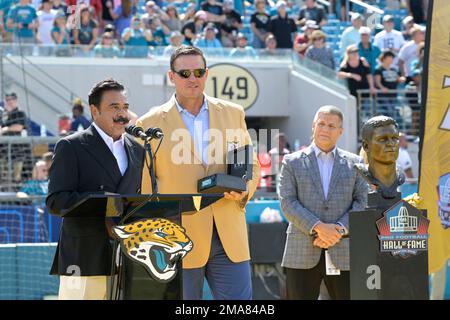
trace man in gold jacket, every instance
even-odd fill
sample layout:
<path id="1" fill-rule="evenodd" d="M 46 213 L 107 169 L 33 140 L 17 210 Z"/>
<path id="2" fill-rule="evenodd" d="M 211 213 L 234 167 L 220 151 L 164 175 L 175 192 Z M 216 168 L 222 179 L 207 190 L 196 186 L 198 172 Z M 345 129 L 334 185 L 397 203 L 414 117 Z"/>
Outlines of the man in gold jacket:
<path id="1" fill-rule="evenodd" d="M 195 47 L 185 46 L 176 50 L 171 57 L 168 77 L 175 86 L 176 92 L 166 104 L 152 108 L 135 123 L 146 130 L 151 127 L 160 127 L 164 133 L 165 137 L 155 158 L 155 172 L 159 194 L 197 194 L 197 180 L 216 173 L 226 173 L 226 155 L 230 149 L 252 144 L 246 125 L 243 108 L 236 104 L 207 96 L 204 92 L 208 71 L 202 51 Z M 194 214 L 186 214 L 182 216 L 182 224 L 194 244 L 193 249 L 183 260 L 183 299 L 202 299 L 203 284 L 205 276 L 215 299 L 252 299 L 250 260 L 245 213 L 245 205 L 255 192 L 259 174 L 259 164 L 254 153 L 253 158 L 253 177 L 247 184 L 247 192 L 225 192 L 223 198 Z M 148 170 L 143 169 L 142 194 L 151 193 L 151 182 Z M 151 148 L 156 149 L 158 142 L 153 139 Z"/>

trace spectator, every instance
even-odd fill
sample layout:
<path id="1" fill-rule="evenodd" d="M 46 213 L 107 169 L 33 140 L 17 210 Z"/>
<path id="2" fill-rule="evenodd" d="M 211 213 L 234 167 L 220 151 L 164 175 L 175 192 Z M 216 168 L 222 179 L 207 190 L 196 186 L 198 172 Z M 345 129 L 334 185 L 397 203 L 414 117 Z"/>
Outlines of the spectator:
<path id="1" fill-rule="evenodd" d="M 323 7 L 316 4 L 316 0 L 305 0 L 305 4 L 301 9 L 299 15 L 298 22 L 300 26 L 303 26 L 306 22 L 308 20 L 313 20 L 320 26 L 324 26 L 327 22 L 326 17 L 326 13 Z"/>
<path id="2" fill-rule="evenodd" d="M 223 12 L 223 8 L 221 4 L 217 3 L 216 0 L 205 0 L 201 5 L 201 9 L 207 13 L 207 21 L 209 22 L 213 22 L 217 25 L 215 26 L 220 30 L 221 23 L 225 21 L 226 18 Z"/>
<path id="3" fill-rule="evenodd" d="M 238 33 L 237 38 L 237 47 L 231 50 L 230 55 L 230 57 L 237 58 L 251 58 L 255 59 L 257 56 L 255 50 L 250 46 L 248 46 L 248 41 L 246 36 L 242 33 Z"/>
<path id="4" fill-rule="evenodd" d="M 118 34 L 122 35 L 124 30 L 130 27 L 131 21 L 133 16 L 137 13 L 137 9 L 136 4 L 138 0 L 122 0 L 120 5 L 114 8 L 113 9 L 112 1 L 108 0 L 106 3 L 106 5 L 112 18 L 114 19 L 114 23 Z"/>
<path id="5" fill-rule="evenodd" d="M 98 26 L 97 22 L 93 19 L 91 11 L 88 7 L 83 7 L 80 12 L 80 21 L 79 28 L 75 28 L 73 31 L 73 36 L 74 44 L 78 46 L 78 53 L 82 56 L 89 56 L 93 47 L 96 43 L 98 35 Z"/>
<path id="6" fill-rule="evenodd" d="M 163 55 L 166 56 L 171 56 L 173 52 L 174 53 L 176 49 L 182 45 L 184 40 L 184 36 L 182 35 L 180 31 L 173 31 L 171 34 L 169 39 L 170 43 L 164 50 Z"/>
<path id="7" fill-rule="evenodd" d="M 256 49 L 265 48 L 265 40 L 268 35 L 269 31 L 270 15 L 266 12 L 265 7 L 266 3 L 265 0 L 256 0 L 255 5 L 256 10 L 251 16 L 250 23 L 253 34 L 253 47 Z"/>
<path id="8" fill-rule="evenodd" d="M 226 18 L 221 25 L 221 41 L 224 47 L 235 47 L 238 33 L 243 27 L 241 17 L 239 13 L 233 9 L 233 0 L 224 0 L 223 5 L 223 12 Z"/>
<path id="9" fill-rule="evenodd" d="M 68 8 L 66 4 L 63 0 L 53 0 L 52 3 L 52 8 L 58 12 L 63 12 L 67 19 L 68 15 L 69 17 L 69 12 Z"/>
<path id="10" fill-rule="evenodd" d="M 221 42 L 217 39 L 216 35 L 218 31 L 213 23 L 208 23 L 205 27 L 203 37 L 199 39 L 194 42 L 194 46 L 201 48 L 223 48 Z"/>
<path id="11" fill-rule="evenodd" d="M 47 171 L 48 173 L 53 162 L 53 152 L 49 151 L 50 152 L 47 152 L 42 155 L 42 159 L 46 164 Z"/>
<path id="12" fill-rule="evenodd" d="M 395 55 L 392 51 L 386 51 L 381 54 L 379 59 L 380 63 L 379 67 L 375 70 L 375 81 L 376 87 L 382 92 L 377 95 L 379 107 L 379 111 L 386 115 L 394 118 L 399 122 L 395 109 L 397 100 L 397 92 L 388 92 L 391 90 L 396 90 L 399 83 L 402 83 L 406 80 L 401 76 L 399 71 L 392 67 Z"/>
<path id="13" fill-rule="evenodd" d="M 11 29 L 7 27 L 7 20 L 10 8 L 12 7 L 15 1 L 16 0 L 4 0 L 0 1 L 0 30 L 1 42 L 6 43 L 12 42 L 12 31 Z"/>
<path id="14" fill-rule="evenodd" d="M 407 41 L 411 40 L 410 29 L 415 25 L 414 20 L 412 16 L 407 16 L 402 20 L 402 24 L 404 29 L 402 33 L 403 37 L 404 37 L 405 41 Z"/>
<path id="15" fill-rule="evenodd" d="M 90 8 L 92 17 L 96 22 L 102 23 L 101 19 L 102 17 L 102 12 L 103 8 L 102 1 L 100 0 L 65 0 L 65 2 L 69 8 L 76 8 L 77 6 L 81 6 Z"/>
<path id="16" fill-rule="evenodd" d="M 383 22 L 384 30 L 375 35 L 374 41 L 374 45 L 380 48 L 381 52 L 390 50 L 397 54 L 405 42 L 402 34 L 400 31 L 394 30 L 394 20 L 393 16 L 389 15 L 385 15 L 383 18 Z M 397 67 L 397 60 L 394 60 L 394 67 Z"/>
<path id="17" fill-rule="evenodd" d="M 183 24 L 183 22 L 179 15 L 177 8 L 173 5 L 168 5 L 165 10 L 166 15 L 167 13 L 168 19 L 166 20 L 162 19 L 162 22 L 171 32 L 176 31 L 181 31 Z"/>
<path id="18" fill-rule="evenodd" d="M 21 45 L 22 54 L 27 55 L 31 55 L 33 48 L 32 46 L 35 42 L 35 33 L 37 17 L 36 11 L 34 7 L 29 4 L 28 0 L 20 0 L 18 4 L 14 6 L 9 10 L 7 22 L 7 27 L 14 30 L 14 42 L 19 43 L 25 45 L 22 49 Z"/>
<path id="19" fill-rule="evenodd" d="M 305 54 L 307 49 L 312 45 L 311 40 L 311 36 L 313 32 L 319 28 L 319 27 L 314 20 L 308 20 L 305 24 L 301 29 L 303 33 L 297 36 L 295 40 L 294 46 L 294 50 L 298 52 L 302 58 Z"/>
<path id="20" fill-rule="evenodd" d="M 352 26 L 349 27 L 345 29 L 343 33 L 341 38 L 340 49 L 341 57 L 344 55 L 346 48 L 350 45 L 354 44 L 358 45 L 360 41 L 361 37 L 359 31 L 363 24 L 362 17 L 359 13 L 353 13 L 351 16 L 351 20 Z"/>
<path id="21" fill-rule="evenodd" d="M 106 25 L 113 24 L 114 22 L 113 16 L 112 18 L 109 8 L 107 7 L 107 3 L 111 0 L 101 0 L 102 6 L 102 13 L 101 18 L 102 24 L 100 24 L 101 29 L 102 28 L 105 28 Z M 114 3 L 111 2 L 111 6 L 113 10 L 114 8 Z"/>
<path id="22" fill-rule="evenodd" d="M 415 23 L 420 24 L 424 24 L 427 20 L 427 16 L 428 0 L 408 0 L 406 1 L 409 12 L 410 15 L 413 16 Z"/>
<path id="23" fill-rule="evenodd" d="M 109 33 L 112 35 L 113 39 L 113 44 L 118 47 L 122 44 L 121 35 L 117 34 L 114 24 L 106 24 L 104 28 L 104 33 Z"/>
<path id="24" fill-rule="evenodd" d="M 271 34 L 269 34 L 266 38 L 265 42 L 265 46 L 266 46 L 264 50 L 260 52 L 260 57 L 270 57 L 275 56 L 278 54 L 277 49 L 277 42 L 275 37 Z"/>
<path id="25" fill-rule="evenodd" d="M 53 43 L 55 44 L 55 56 L 71 56 L 70 39 L 70 31 L 66 27 L 66 15 L 62 12 L 58 12 L 55 18 L 52 30 L 51 31 Z"/>
<path id="26" fill-rule="evenodd" d="M 273 141 L 275 142 L 275 146 L 269 150 L 269 154 L 271 159 L 271 161 L 277 161 L 274 163 L 278 163 L 278 167 L 274 168 L 277 172 L 272 172 L 272 174 L 276 174 L 280 171 L 282 163 L 284 156 L 290 153 L 291 153 L 289 144 L 288 144 L 286 136 L 284 133 L 280 132 L 274 137 Z M 273 167 L 273 165 L 270 166 Z"/>
<path id="27" fill-rule="evenodd" d="M 412 61 L 418 58 L 417 52 L 417 48 L 419 44 L 425 40 L 425 28 L 417 25 L 410 29 L 410 33 L 413 40 L 408 41 L 400 50 L 398 64 L 401 75 L 406 77 L 406 82 L 408 83 L 413 80 L 412 77 L 412 72 L 411 65 Z"/>
<path id="28" fill-rule="evenodd" d="M 369 63 L 372 75 L 375 71 L 377 66 L 377 61 L 382 51 L 376 46 L 371 43 L 371 32 L 370 28 L 366 27 L 361 27 L 359 31 L 361 39 L 360 43 L 358 44 L 359 54 L 362 57 Z"/>
<path id="29" fill-rule="evenodd" d="M 105 32 L 102 36 L 102 38 L 101 43 L 97 44 L 94 48 L 94 53 L 96 57 L 109 58 L 121 57 L 121 53 L 120 50 L 116 45 L 115 46 L 113 33 L 109 32 Z"/>
<path id="30" fill-rule="evenodd" d="M 193 21 L 190 21 L 186 23 L 183 27 L 181 31 L 185 38 L 185 43 L 189 45 L 192 45 L 194 41 L 198 38 L 203 31 L 205 25 L 207 20 L 207 15 L 205 11 L 201 10 L 195 13 Z"/>
<path id="31" fill-rule="evenodd" d="M 330 47 L 326 45 L 326 35 L 321 30 L 317 30 L 312 33 L 311 38 L 312 45 L 307 50 L 305 54 L 306 57 L 323 65 L 335 71 L 335 64 L 333 52 Z"/>
<path id="32" fill-rule="evenodd" d="M 424 54 L 425 44 L 426 43 L 422 42 L 418 45 L 417 50 L 417 56 L 419 57 L 411 62 L 411 66 L 412 78 L 417 91 L 421 93 L 421 78 L 423 70 L 423 64 Z"/>
<path id="33" fill-rule="evenodd" d="M 77 131 L 81 131 L 88 128 L 91 124 L 89 120 L 84 116 L 84 107 L 80 98 L 78 98 L 73 101 L 72 113 L 71 130 L 73 132 Z"/>
<path id="34" fill-rule="evenodd" d="M 53 44 L 51 33 L 56 15 L 57 15 L 57 11 L 52 9 L 52 0 L 42 0 L 42 10 L 37 11 L 37 20 L 38 24 L 37 41 L 43 47 L 40 47 L 40 54 L 46 56 L 50 55 Z"/>
<path id="35" fill-rule="evenodd" d="M 2 116 L 2 126 L 0 132 L 0 136 L 21 136 L 23 130 L 26 130 L 27 117 L 23 111 L 19 110 L 18 99 L 17 94 L 13 92 L 5 95 L 5 110 Z M 13 164 L 13 180 L 16 182 L 20 182 L 22 178 L 22 172 L 26 158 L 30 154 L 29 145 L 27 144 L 12 144 L 11 159 L 6 159 L 7 161 L 11 160 Z M 7 145 L 0 145 L 0 154 L 4 162 L 7 153 Z"/>
<path id="36" fill-rule="evenodd" d="M 170 20 L 170 19 L 169 15 L 165 12 L 153 1 L 147 1 L 145 7 L 146 12 L 141 18 L 143 22 L 146 29 L 150 29 L 150 25 L 154 18 L 158 18 L 162 20 L 162 21 L 166 21 Z"/>
<path id="37" fill-rule="evenodd" d="M 293 19 L 289 18 L 286 12 L 286 2 L 282 0 L 277 2 L 276 6 L 277 10 L 277 16 L 271 19 L 269 26 L 269 31 L 276 37 L 277 43 L 278 48 L 291 49 L 293 48 L 293 41 L 296 37 L 296 33 L 297 29 L 296 25 Z"/>
<path id="38" fill-rule="evenodd" d="M 221 24 L 225 21 L 226 17 L 224 14 L 222 5 L 215 0 L 205 0 L 201 5 L 201 9 L 207 13 L 207 22 L 213 22 L 215 25 L 218 31 L 216 35 L 217 39 L 221 39 Z"/>
<path id="39" fill-rule="evenodd" d="M 410 80 L 406 80 L 407 82 L 405 88 L 406 91 L 405 96 L 412 111 L 411 120 L 412 130 L 417 130 L 418 133 L 420 129 L 420 115 L 423 103 L 419 96 L 422 89 L 422 80 L 423 64 L 425 44 L 426 43 L 422 42 L 417 46 L 416 54 L 418 58 L 413 60 L 411 63 L 411 75 Z"/>
<path id="40" fill-rule="evenodd" d="M 337 76 L 341 79 L 346 79 L 351 96 L 352 95 L 358 100 L 357 90 L 365 90 L 370 89 L 371 93 L 375 93 L 375 90 L 373 82 L 373 78 L 370 72 L 370 67 L 366 60 L 359 56 L 359 51 L 357 45 L 350 45 L 347 49 L 342 62 Z M 367 98 L 370 96 L 364 93 L 360 98 Z"/>
<path id="41" fill-rule="evenodd" d="M 412 162 L 411 158 L 407 149 L 408 145 L 407 137 L 403 132 L 399 133 L 399 152 L 397 160 L 397 166 L 401 168 L 403 171 L 407 179 L 413 179 L 414 175 L 412 169 Z"/>
<path id="42" fill-rule="evenodd" d="M 153 36 L 153 40 L 150 43 L 150 45 L 155 46 L 166 46 L 169 44 L 166 37 L 170 35 L 170 31 L 167 26 L 163 25 L 158 17 L 155 16 L 150 22 L 150 26 L 149 30 L 150 30 Z"/>
<path id="43" fill-rule="evenodd" d="M 125 47 L 124 50 L 124 56 L 127 57 L 137 58 L 138 57 L 148 57 L 148 49 L 149 43 L 153 41 L 153 37 L 151 31 L 147 29 L 144 29 L 144 24 L 138 16 L 132 17 L 132 22 L 131 27 L 125 29 L 122 34 L 122 39 Z"/>
<path id="44" fill-rule="evenodd" d="M 48 168 L 46 162 L 42 160 L 38 160 L 35 164 L 32 171 L 32 176 L 31 180 L 26 181 L 20 189 L 16 196 L 20 198 L 31 196 L 46 196 L 48 192 Z M 45 201 L 43 198 L 39 203 L 45 206 Z"/>

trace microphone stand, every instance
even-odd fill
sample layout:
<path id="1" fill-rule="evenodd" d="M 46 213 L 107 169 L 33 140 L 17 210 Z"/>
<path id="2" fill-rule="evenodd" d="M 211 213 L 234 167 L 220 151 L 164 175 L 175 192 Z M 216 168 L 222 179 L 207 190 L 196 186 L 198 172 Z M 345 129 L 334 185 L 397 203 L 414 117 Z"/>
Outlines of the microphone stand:
<path id="1" fill-rule="evenodd" d="M 122 290 L 124 273 L 123 263 L 123 259 L 122 254 L 119 254 L 119 259 L 117 269 L 116 265 L 117 252 L 120 241 L 119 243 L 116 238 L 114 242 L 113 253 L 113 260 L 111 268 L 111 285 L 108 296 L 109 300 L 116 300 L 120 299 L 120 294 Z M 152 193 L 149 198 L 151 199 L 154 195 L 158 193 L 158 188 L 156 179 L 155 175 L 153 153 L 150 141 L 154 138 L 148 137 L 145 140 L 144 147 L 150 159 L 149 172 L 151 180 L 152 189 Z M 126 215 L 123 219 L 122 217 L 120 224 L 124 223 L 132 214 L 145 205 L 146 202 L 143 202 Z M 115 281 L 115 274 L 118 267 L 119 271 L 117 275 L 117 281 Z"/>
<path id="2" fill-rule="evenodd" d="M 152 191 L 152 195 L 157 194 L 158 192 L 158 188 L 156 178 L 155 176 L 154 165 L 153 153 L 150 141 L 153 139 L 150 137 L 145 140 L 145 149 L 148 154 L 150 159 L 149 172 L 151 180 Z"/>

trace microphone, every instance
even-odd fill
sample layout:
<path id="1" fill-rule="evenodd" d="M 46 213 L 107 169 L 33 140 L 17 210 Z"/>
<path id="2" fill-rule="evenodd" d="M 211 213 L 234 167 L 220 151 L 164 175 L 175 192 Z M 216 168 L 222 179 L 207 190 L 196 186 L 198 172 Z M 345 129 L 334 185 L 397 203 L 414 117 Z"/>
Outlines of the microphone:
<path id="1" fill-rule="evenodd" d="M 156 127 L 152 128 L 150 128 L 144 133 L 148 136 L 147 137 L 154 139 L 160 139 L 165 136 L 164 135 L 161 129 Z"/>
<path id="2" fill-rule="evenodd" d="M 139 127 L 135 125 L 130 125 L 125 128 L 125 130 L 126 132 L 131 135 L 135 137 L 141 138 L 142 140 L 146 140 L 147 138 L 147 136 L 142 127 Z"/>

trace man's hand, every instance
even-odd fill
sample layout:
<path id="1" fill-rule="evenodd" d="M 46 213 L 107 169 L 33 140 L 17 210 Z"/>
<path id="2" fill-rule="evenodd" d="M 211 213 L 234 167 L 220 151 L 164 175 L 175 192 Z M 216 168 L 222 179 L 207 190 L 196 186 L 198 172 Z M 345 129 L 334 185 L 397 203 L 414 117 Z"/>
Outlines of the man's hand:
<path id="1" fill-rule="evenodd" d="M 111 239 L 115 239 L 115 236 L 113 232 L 113 227 L 116 226 L 116 225 L 112 219 L 110 218 L 105 218 L 105 225 L 108 235 Z"/>
<path id="2" fill-rule="evenodd" d="M 242 201 L 248 194 L 248 191 L 240 192 L 230 191 L 232 192 L 224 192 L 224 198 L 230 200 L 238 201 Z"/>
<path id="3" fill-rule="evenodd" d="M 318 237 L 314 240 L 313 245 L 323 249 L 328 249 L 329 246 L 322 240 Z"/>
<path id="4" fill-rule="evenodd" d="M 335 224 L 329 224 L 320 222 L 320 223 L 315 226 L 313 230 L 317 233 L 318 238 L 322 241 L 329 247 L 333 246 L 339 242 L 342 236 L 341 233 L 338 232 L 338 228 L 342 228 L 342 227 Z"/>

